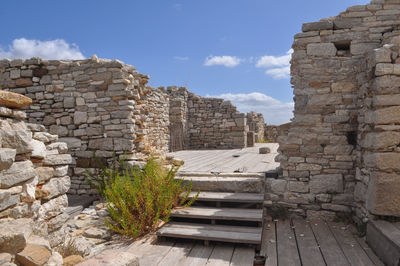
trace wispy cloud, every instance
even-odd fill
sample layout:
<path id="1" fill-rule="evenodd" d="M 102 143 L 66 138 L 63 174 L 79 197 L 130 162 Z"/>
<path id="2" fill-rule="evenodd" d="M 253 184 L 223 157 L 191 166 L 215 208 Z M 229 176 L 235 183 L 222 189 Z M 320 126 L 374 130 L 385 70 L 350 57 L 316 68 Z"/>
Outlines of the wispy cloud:
<path id="1" fill-rule="evenodd" d="M 261 68 L 270 68 L 265 71 L 267 75 L 271 76 L 275 79 L 278 79 L 289 78 L 290 74 L 290 64 L 291 54 L 293 53 L 293 49 L 290 49 L 285 55 L 281 56 L 270 56 L 272 55 L 263 56 L 257 61 L 256 66 L 256 67 Z"/>
<path id="2" fill-rule="evenodd" d="M 230 68 L 238 66 L 241 62 L 242 61 L 240 58 L 233 56 L 208 56 L 205 60 L 204 65 L 206 66 L 210 66 L 221 65 L 226 67 L 230 67 Z"/>
<path id="3" fill-rule="evenodd" d="M 294 103 L 292 102 L 285 103 L 265 94 L 258 92 L 254 92 L 246 94 L 235 94 L 229 93 L 217 95 L 206 95 L 209 97 L 213 97 L 222 98 L 226 100 L 230 100 L 241 112 L 246 112 L 255 111 L 263 114 L 265 121 L 269 124 L 278 125 L 289 121 L 293 117 Z"/>
<path id="4" fill-rule="evenodd" d="M 174 56 L 173 59 L 181 61 L 185 61 L 189 60 L 189 57 L 185 56 Z"/>
<path id="5" fill-rule="evenodd" d="M 13 40 L 12 44 L 6 49 L 0 48 L 0 58 L 23 58 L 40 57 L 46 59 L 81 59 L 85 58 L 76 44 L 70 44 L 62 39 L 58 39 L 47 41 L 34 40 L 30 40 L 23 38 Z"/>

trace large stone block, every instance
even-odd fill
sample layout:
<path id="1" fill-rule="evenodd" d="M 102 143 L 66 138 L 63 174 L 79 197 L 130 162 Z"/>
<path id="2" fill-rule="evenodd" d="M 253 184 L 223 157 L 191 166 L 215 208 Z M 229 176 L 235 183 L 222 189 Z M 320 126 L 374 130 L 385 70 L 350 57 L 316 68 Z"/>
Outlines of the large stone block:
<path id="1" fill-rule="evenodd" d="M 324 56 L 328 57 L 335 56 L 337 52 L 337 50 L 334 44 L 332 43 L 311 43 L 307 45 L 307 54 L 311 56 L 317 56 L 324 57 Z"/>
<path id="2" fill-rule="evenodd" d="M 7 91 L 1 90 L 0 91 L 0 105 L 1 105 L 12 108 L 20 108 L 31 105 L 32 103 L 32 99 L 23 95 Z"/>
<path id="3" fill-rule="evenodd" d="M 36 176 L 36 172 L 31 161 L 25 161 L 21 162 L 17 162 L 13 163 L 11 167 L 8 169 L 0 172 L 0 188 L 8 188 L 20 183 L 21 183 L 32 178 Z"/>
<path id="4" fill-rule="evenodd" d="M 331 21 L 318 21 L 320 22 L 305 23 L 303 24 L 302 29 L 303 32 L 314 31 L 326 30 L 330 30 L 333 29 L 333 22 Z"/>
<path id="5" fill-rule="evenodd" d="M 32 133 L 26 130 L 6 130 L 0 129 L 1 143 L 1 144 L 3 148 L 7 148 L 16 149 L 16 153 L 19 154 L 31 152 L 34 148 L 30 145 L 32 138 Z"/>
<path id="6" fill-rule="evenodd" d="M 365 137 L 361 143 L 362 147 L 366 148 L 375 149 L 379 149 L 391 147 L 396 146 L 400 144 L 400 134 L 399 132 L 391 131 L 385 131 L 387 132 L 368 133 Z"/>
<path id="7" fill-rule="evenodd" d="M 391 152 L 387 152 L 385 153 L 369 153 L 364 155 L 364 163 L 366 167 L 377 168 L 381 170 L 390 171 L 390 170 L 395 171 L 400 171 L 400 153 Z"/>
<path id="8" fill-rule="evenodd" d="M 15 220 L 8 220 L 0 223 L 0 252 L 5 252 L 13 254 L 17 253 L 23 250 L 25 247 L 28 239 L 32 233 L 33 229 L 32 228 L 31 219 L 19 219 Z"/>
<path id="9" fill-rule="evenodd" d="M 400 123 L 400 106 L 394 106 L 392 107 L 384 108 L 373 111 L 366 113 L 365 117 L 365 121 L 366 123 L 377 124 L 383 124 Z"/>
<path id="10" fill-rule="evenodd" d="M 314 194 L 325 193 L 343 193 L 344 189 L 343 182 L 343 176 L 340 174 L 324 174 L 322 175 L 318 175 L 312 176 L 310 182 L 309 181 L 310 192 Z"/>
<path id="11" fill-rule="evenodd" d="M 37 266 L 44 265 L 49 259 L 51 255 L 51 253 L 47 248 L 40 245 L 32 244 L 28 244 L 24 249 L 24 250 L 17 254 L 16 255 L 16 260 L 22 265 Z"/>
<path id="12" fill-rule="evenodd" d="M 44 165 L 53 166 L 60 165 L 64 165 L 71 164 L 72 162 L 72 158 L 70 154 L 53 154 L 55 155 L 50 155 L 46 156 L 43 162 Z"/>
<path id="13" fill-rule="evenodd" d="M 4 148 L 0 148 L 0 171 L 8 169 L 13 163 L 15 159 L 16 154 L 16 150 L 14 149 Z"/>
<path id="14" fill-rule="evenodd" d="M 376 215 L 393 216 L 400 217 L 400 175 L 395 173 L 374 172 L 371 176 L 370 183 L 368 187 L 367 198 L 367 209 L 372 213 Z"/>
<path id="15" fill-rule="evenodd" d="M 69 176 L 65 176 L 63 177 L 57 178 L 53 178 L 42 186 L 41 188 L 37 188 L 36 191 L 36 198 L 41 198 L 47 200 L 66 193 L 69 189 L 71 185 L 70 177 Z"/>

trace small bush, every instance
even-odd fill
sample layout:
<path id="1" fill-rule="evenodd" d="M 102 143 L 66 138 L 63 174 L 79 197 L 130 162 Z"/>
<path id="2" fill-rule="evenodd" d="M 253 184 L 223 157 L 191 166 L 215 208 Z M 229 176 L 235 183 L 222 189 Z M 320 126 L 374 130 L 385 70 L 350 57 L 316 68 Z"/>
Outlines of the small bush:
<path id="1" fill-rule="evenodd" d="M 138 167 L 130 167 L 122 171 L 120 169 L 121 164 L 114 161 L 112 164 L 113 168 L 104 169 L 100 172 L 105 175 L 97 178 L 102 184 L 97 186 L 100 193 L 104 195 L 111 220 L 106 221 L 108 227 L 114 231 L 135 238 L 143 235 L 156 229 L 160 220 L 168 221 L 172 208 L 183 206 L 183 207 L 190 206 L 197 198 L 197 196 L 189 200 L 188 197 L 191 190 L 191 184 L 183 185 L 181 180 L 176 180 L 175 175 L 179 168 L 174 166 L 168 170 L 163 167 L 161 163 L 154 159 L 150 159 L 142 169 Z"/>
<path id="2" fill-rule="evenodd" d="M 84 252 L 81 251 L 77 246 L 76 240 L 72 238 L 70 238 L 67 240 L 64 238 L 63 244 L 57 247 L 56 251 L 64 258 L 65 258 L 72 255 L 79 255 L 83 257 L 85 256 Z"/>

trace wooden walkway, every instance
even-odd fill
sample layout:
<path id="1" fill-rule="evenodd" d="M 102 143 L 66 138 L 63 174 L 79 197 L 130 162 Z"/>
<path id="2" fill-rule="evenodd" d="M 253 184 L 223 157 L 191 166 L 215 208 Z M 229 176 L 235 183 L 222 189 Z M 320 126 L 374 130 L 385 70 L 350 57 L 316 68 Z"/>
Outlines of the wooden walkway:
<path id="1" fill-rule="evenodd" d="M 268 221 L 264 223 L 263 240 L 260 253 L 267 256 L 266 266 L 347 266 L 385 266 L 368 246 L 363 238 L 356 236 L 356 230 L 354 226 L 341 223 L 327 222 L 320 220 L 308 221 L 301 219 L 294 220 Z M 212 242 L 206 247 L 202 241 L 180 240 L 156 241 L 155 237 L 151 236 L 144 240 L 134 242 L 126 251 L 133 253 L 139 257 L 141 266 L 159 265 L 196 266 L 216 266 L 229 265 L 252 266 L 255 252 L 254 247 L 240 244 L 228 244 Z"/>
<path id="2" fill-rule="evenodd" d="M 202 241 L 199 242 L 186 240 L 168 241 L 160 241 L 153 243 L 154 238 L 138 241 L 132 244 L 126 251 L 134 254 L 139 257 L 139 266 L 189 266 L 238 266 L 253 265 L 253 261 L 255 253 L 254 247 L 238 244 L 211 243 L 209 246 L 205 246 Z"/>
<path id="3" fill-rule="evenodd" d="M 298 265 L 311 266 L 326 265 L 331 266 L 372 266 L 376 265 L 380 266 L 384 265 L 376 256 L 366 243 L 364 239 L 355 235 L 356 230 L 354 226 L 341 223 L 327 222 L 321 220 L 307 221 L 301 219 L 274 221 L 264 223 L 264 233 L 261 254 L 266 254 L 268 257 L 266 265 L 271 266 L 294 266 Z"/>
<path id="4" fill-rule="evenodd" d="M 277 155 L 278 143 L 256 143 L 254 147 L 241 149 L 221 150 L 187 150 L 170 153 L 171 156 L 184 160 L 185 164 L 180 168 L 180 172 L 199 172 L 208 173 L 212 172 L 229 173 L 238 172 L 236 171 L 247 173 L 259 173 L 273 171 L 280 165 L 274 161 L 274 160 Z M 270 147 L 271 152 L 267 154 L 259 154 L 259 147 Z"/>

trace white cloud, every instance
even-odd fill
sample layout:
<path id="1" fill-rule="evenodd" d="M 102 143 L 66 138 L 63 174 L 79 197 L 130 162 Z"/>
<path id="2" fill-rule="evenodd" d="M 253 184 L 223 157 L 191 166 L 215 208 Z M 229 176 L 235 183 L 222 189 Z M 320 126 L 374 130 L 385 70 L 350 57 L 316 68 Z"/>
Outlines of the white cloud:
<path id="1" fill-rule="evenodd" d="M 290 66 L 286 66 L 284 67 L 278 68 L 274 68 L 266 70 L 266 74 L 271 76 L 275 79 L 282 79 L 286 78 L 290 76 Z"/>
<path id="2" fill-rule="evenodd" d="M 272 125 L 278 125 L 289 121 L 293 116 L 292 112 L 294 109 L 294 102 L 285 103 L 278 100 L 265 94 L 257 92 L 253 92 L 246 94 L 234 94 L 230 93 L 222 94 L 215 96 L 211 96 L 207 95 L 207 97 L 213 97 L 222 98 L 226 100 L 230 100 L 238 109 L 241 112 L 246 112 L 254 111 L 263 114 L 265 122 Z"/>
<path id="3" fill-rule="evenodd" d="M 204 65 L 207 66 L 222 65 L 226 67 L 235 67 L 240 64 L 242 60 L 240 58 L 233 56 L 208 56 L 205 60 Z"/>
<path id="4" fill-rule="evenodd" d="M 185 61 L 189 60 L 189 57 L 185 56 L 174 56 L 173 59 L 181 61 Z"/>
<path id="5" fill-rule="evenodd" d="M 291 49 L 285 54 L 287 55 L 279 56 L 269 56 L 271 55 L 264 56 L 259 59 L 256 64 L 256 67 L 263 68 L 270 68 L 265 71 L 267 75 L 271 76 L 275 79 L 279 79 L 288 78 L 290 75 L 290 66 L 291 54 L 293 53 L 293 49 Z"/>
<path id="6" fill-rule="evenodd" d="M 30 40 L 23 38 L 13 40 L 12 44 L 6 50 L 0 47 L 0 58 L 7 58 L 11 59 L 16 58 L 23 58 L 40 57 L 44 59 L 53 59 L 57 60 L 62 59 L 83 59 L 85 58 L 76 44 L 70 44 L 62 39 L 58 39 L 47 41 L 34 40 Z"/>

